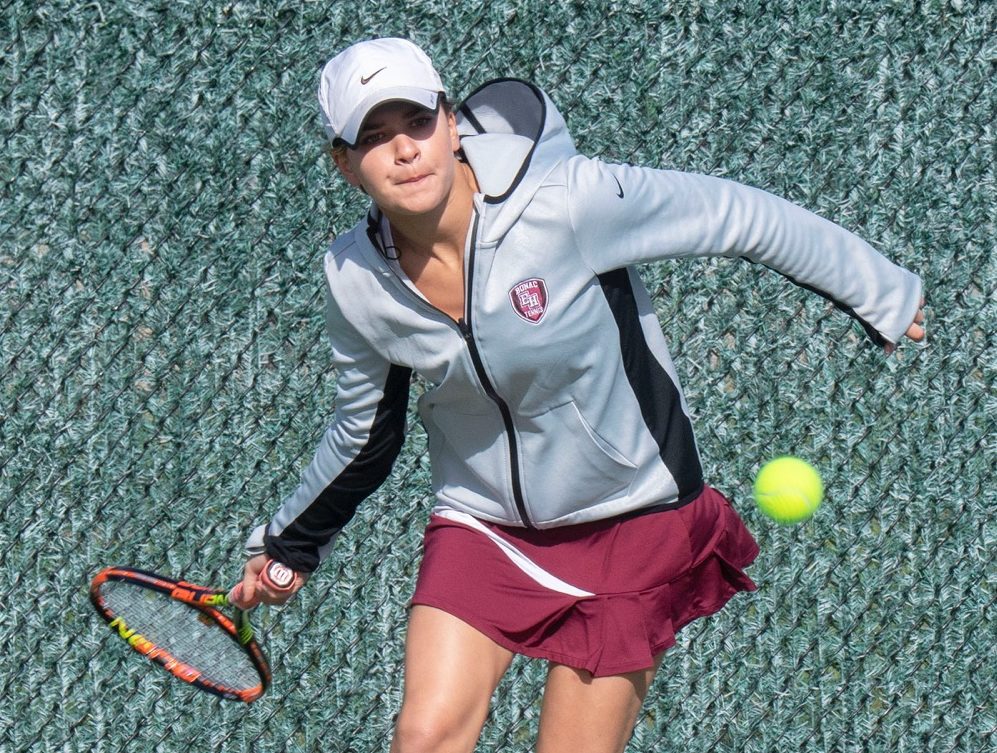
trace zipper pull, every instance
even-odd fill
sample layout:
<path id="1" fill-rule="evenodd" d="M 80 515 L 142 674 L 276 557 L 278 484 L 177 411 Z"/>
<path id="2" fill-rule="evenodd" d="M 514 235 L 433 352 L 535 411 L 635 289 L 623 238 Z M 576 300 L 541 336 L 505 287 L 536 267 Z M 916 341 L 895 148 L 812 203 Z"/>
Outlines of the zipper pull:
<path id="1" fill-rule="evenodd" d="M 465 340 L 470 341 L 472 338 L 472 334 L 471 330 L 469 326 L 462 316 L 457 322 L 459 328 L 461 333 Z"/>

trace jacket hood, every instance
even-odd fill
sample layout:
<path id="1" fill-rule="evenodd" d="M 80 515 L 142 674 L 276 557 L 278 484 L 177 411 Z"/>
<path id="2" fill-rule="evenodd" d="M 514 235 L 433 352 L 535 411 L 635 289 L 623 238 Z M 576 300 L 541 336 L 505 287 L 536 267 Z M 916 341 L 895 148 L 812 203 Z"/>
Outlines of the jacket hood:
<path id="1" fill-rule="evenodd" d="M 466 98 L 457 111 L 457 126 L 463 151 L 475 174 L 486 205 L 497 205 L 485 232 L 492 238 L 499 237 L 516 221 L 546 177 L 555 166 L 577 152 L 562 116 L 546 93 L 533 84 L 517 79 L 499 79 L 484 84 Z"/>

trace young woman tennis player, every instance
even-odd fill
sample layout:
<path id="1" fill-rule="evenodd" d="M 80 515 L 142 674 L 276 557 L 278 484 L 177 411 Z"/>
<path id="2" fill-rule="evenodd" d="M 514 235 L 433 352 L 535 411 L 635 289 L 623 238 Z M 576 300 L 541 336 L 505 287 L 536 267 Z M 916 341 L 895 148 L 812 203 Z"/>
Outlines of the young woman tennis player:
<path id="1" fill-rule="evenodd" d="M 578 154 L 561 116 L 547 94 L 527 82 L 500 79 L 480 87 L 453 113 L 445 100 L 441 79 L 422 50 L 402 39 L 381 39 L 358 43 L 333 58 L 322 71 L 319 98 L 338 171 L 373 200 L 367 217 L 336 240 L 324 258 L 328 329 L 339 379 L 335 416 L 299 486 L 267 525 L 254 532 L 243 584 L 246 594 L 274 604 L 286 600 L 257 581 L 267 556 L 305 575 L 317 567 L 358 506 L 387 476 L 402 445 L 411 375 L 416 371 L 429 385 L 418 406 L 428 437 L 436 499 L 409 619 L 404 697 L 392 745 L 395 752 L 473 750 L 496 685 L 516 653 L 548 660 L 549 672 L 539 724 L 538 751 L 622 751 L 661 657 L 685 623 L 717 611 L 737 592 L 755 587 L 742 570 L 757 556 L 757 545 L 727 500 L 704 482 L 688 412 L 655 313 L 632 265 L 681 256 L 747 257 L 822 293 L 860 321 L 874 341 L 890 351 L 902 336 L 922 340 L 921 281 L 842 228 L 762 191 L 715 178 L 601 162 Z"/>

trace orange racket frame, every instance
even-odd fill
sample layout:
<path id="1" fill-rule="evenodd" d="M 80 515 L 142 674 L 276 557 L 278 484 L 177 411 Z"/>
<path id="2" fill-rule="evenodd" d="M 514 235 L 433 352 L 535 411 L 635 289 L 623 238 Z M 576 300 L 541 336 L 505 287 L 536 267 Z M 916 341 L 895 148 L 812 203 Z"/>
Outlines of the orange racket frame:
<path id="1" fill-rule="evenodd" d="M 89 592 L 91 601 L 99 614 L 104 618 L 113 632 L 139 653 L 162 667 L 181 680 L 225 699 L 251 703 L 263 695 L 271 683 L 271 671 L 267 660 L 256 640 L 245 610 L 236 609 L 234 621 L 218 608 L 232 606 L 227 593 L 145 571 L 126 567 L 108 567 L 103 569 L 92 579 Z M 124 581 L 159 592 L 196 609 L 226 633 L 246 652 L 260 677 L 260 684 L 249 688 L 228 687 L 203 676 L 201 670 L 179 659 L 127 626 L 123 618 L 110 609 L 100 591 L 101 585 L 111 580 Z"/>

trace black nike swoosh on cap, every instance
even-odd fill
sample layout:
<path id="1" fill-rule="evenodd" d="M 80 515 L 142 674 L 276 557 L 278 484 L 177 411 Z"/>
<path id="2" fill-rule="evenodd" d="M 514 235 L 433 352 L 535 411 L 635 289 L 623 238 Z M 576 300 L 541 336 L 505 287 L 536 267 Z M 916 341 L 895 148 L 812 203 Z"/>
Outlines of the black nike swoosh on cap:
<path id="1" fill-rule="evenodd" d="M 616 176 L 613 176 L 614 180 L 615 180 L 619 190 L 618 189 L 618 194 L 617 194 L 620 199 L 624 198 L 624 191 L 620 182 Z"/>
<path id="2" fill-rule="evenodd" d="M 365 85 L 369 83 L 373 78 L 381 72 L 387 68 L 383 67 L 368 76 L 361 76 L 360 81 L 361 85 Z"/>

